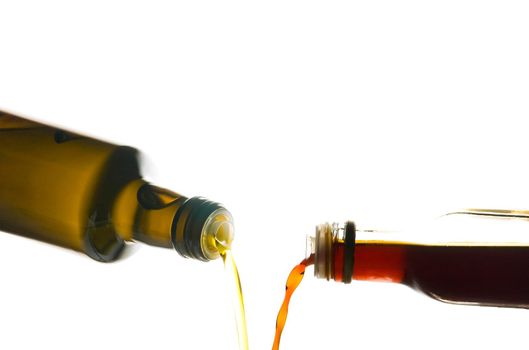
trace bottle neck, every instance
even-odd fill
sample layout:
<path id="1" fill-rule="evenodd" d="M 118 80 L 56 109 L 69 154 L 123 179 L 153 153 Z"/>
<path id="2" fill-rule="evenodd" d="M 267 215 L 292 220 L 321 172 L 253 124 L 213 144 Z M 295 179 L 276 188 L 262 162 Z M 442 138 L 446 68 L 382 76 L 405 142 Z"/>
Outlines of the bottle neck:
<path id="1" fill-rule="evenodd" d="M 356 240 L 356 229 L 354 223 L 348 221 L 344 226 L 324 224 L 317 227 L 316 236 L 310 242 L 310 254 L 314 257 L 315 277 L 345 283 L 349 283 L 353 280 L 381 281 L 399 283 L 403 281 L 405 272 L 405 257 L 403 245 L 389 244 L 379 241 L 362 241 Z"/>
<path id="2" fill-rule="evenodd" d="M 358 280 L 378 281 L 399 283 L 403 281 L 405 272 L 405 256 L 403 247 L 398 245 L 384 244 L 373 242 L 366 242 L 364 243 L 356 242 L 355 247 L 354 268 L 353 279 Z"/>
<path id="3" fill-rule="evenodd" d="M 174 247 L 181 256 L 204 261 L 217 259 L 222 251 L 229 248 L 233 239 L 233 221 L 230 213 L 219 204 L 199 197 L 188 198 L 163 188 L 152 186 L 140 178 L 132 181 L 123 188 L 117 197 L 112 212 L 112 220 L 116 231 L 124 241 L 141 241 L 150 245 L 168 248 Z"/>
<path id="4" fill-rule="evenodd" d="M 177 194 L 150 186 L 147 182 L 141 179 L 138 179 L 131 182 L 121 191 L 116 200 L 112 213 L 112 219 L 117 232 L 125 241 L 129 241 L 138 240 L 148 244 L 168 248 L 172 248 L 171 233 L 171 228 L 173 217 L 183 201 L 188 199 Z"/>

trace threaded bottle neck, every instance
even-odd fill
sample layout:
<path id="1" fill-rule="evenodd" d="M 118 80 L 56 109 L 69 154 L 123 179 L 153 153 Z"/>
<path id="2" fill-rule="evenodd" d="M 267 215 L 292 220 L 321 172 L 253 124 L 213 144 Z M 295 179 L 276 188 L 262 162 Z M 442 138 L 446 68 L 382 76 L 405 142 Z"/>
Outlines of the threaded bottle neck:
<path id="1" fill-rule="evenodd" d="M 127 241 L 138 240 L 151 245 L 168 248 L 174 248 L 183 257 L 204 261 L 217 259 L 222 251 L 229 249 L 233 240 L 233 220 L 231 215 L 221 204 L 199 197 L 187 198 L 171 191 L 151 185 L 141 179 L 137 179 L 128 184 L 121 192 L 116 201 L 113 210 L 114 224 L 117 232 L 122 239 Z"/>
<path id="2" fill-rule="evenodd" d="M 328 280 L 332 279 L 339 282 L 350 283 L 352 279 L 354 259 L 355 237 L 355 226 L 353 222 L 347 222 L 343 225 L 325 223 L 316 227 L 316 232 L 315 236 L 310 238 L 308 246 L 310 250 L 310 254 L 314 256 L 314 271 L 315 277 Z"/>
<path id="3" fill-rule="evenodd" d="M 172 242 L 175 249 L 179 254 L 185 257 L 205 261 L 213 260 L 219 257 L 224 250 L 230 249 L 233 238 L 233 220 L 231 214 L 223 207 L 219 204 L 201 197 L 194 197 L 184 202 L 175 215 L 172 228 Z"/>

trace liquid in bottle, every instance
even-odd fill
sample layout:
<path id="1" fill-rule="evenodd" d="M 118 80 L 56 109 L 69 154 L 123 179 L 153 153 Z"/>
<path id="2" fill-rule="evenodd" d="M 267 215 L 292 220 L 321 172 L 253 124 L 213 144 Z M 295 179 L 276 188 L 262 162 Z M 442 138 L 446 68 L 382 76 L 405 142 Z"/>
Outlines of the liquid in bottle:
<path id="1" fill-rule="evenodd" d="M 278 315 L 273 350 L 278 349 L 281 335 L 286 319 L 290 298 L 294 290 L 300 283 L 307 265 L 313 262 L 315 277 L 345 283 L 356 280 L 386 282 L 403 284 L 438 301 L 457 304 L 521 308 L 529 308 L 529 211 L 472 209 L 466 211 L 450 213 L 442 217 L 425 231 L 405 233 L 358 229 L 352 221 L 343 225 L 325 224 L 317 226 L 315 236 L 310 238 L 308 258 L 294 268 L 288 278 L 285 298 Z"/>

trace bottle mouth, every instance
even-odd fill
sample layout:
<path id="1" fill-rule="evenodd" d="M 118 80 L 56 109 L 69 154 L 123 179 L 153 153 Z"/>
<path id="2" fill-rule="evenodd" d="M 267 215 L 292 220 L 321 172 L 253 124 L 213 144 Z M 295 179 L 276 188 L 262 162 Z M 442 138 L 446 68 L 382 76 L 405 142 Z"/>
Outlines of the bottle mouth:
<path id="1" fill-rule="evenodd" d="M 312 248 L 314 256 L 314 273 L 315 277 L 330 280 L 332 277 L 333 267 L 333 247 L 334 237 L 333 226 L 328 223 L 317 225 L 315 236 L 313 240 Z"/>
<path id="2" fill-rule="evenodd" d="M 175 214 L 172 227 L 172 240 L 175 250 L 184 257 L 204 261 L 209 261 L 219 258 L 222 253 L 231 248 L 234 237 L 234 228 L 232 215 L 224 207 L 219 204 L 200 197 L 193 197 L 184 202 Z"/>
<path id="3" fill-rule="evenodd" d="M 230 213 L 224 208 L 220 208 L 212 212 L 204 224 L 201 236 L 201 246 L 204 256 L 211 260 L 219 258 L 226 250 L 230 250 L 234 237 L 234 230 L 233 219 Z"/>

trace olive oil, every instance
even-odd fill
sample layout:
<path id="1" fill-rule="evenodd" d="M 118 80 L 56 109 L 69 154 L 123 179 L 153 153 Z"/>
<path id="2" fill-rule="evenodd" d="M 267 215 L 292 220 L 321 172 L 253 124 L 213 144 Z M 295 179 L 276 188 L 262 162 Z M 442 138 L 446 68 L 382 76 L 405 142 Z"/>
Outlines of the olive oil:
<path id="1" fill-rule="evenodd" d="M 36 239 L 82 252 L 96 260 L 105 262 L 117 260 L 127 241 L 141 241 L 150 245 L 174 249 L 182 256 L 203 261 L 214 260 L 221 256 L 214 243 L 219 226 L 226 225 L 231 228 L 231 214 L 219 204 L 200 197 L 188 198 L 172 191 L 149 184 L 142 177 L 139 170 L 138 153 L 134 148 L 116 145 L 25 119 L 0 111 L 0 230 Z M 227 246 L 231 244 L 231 236 Z"/>
<path id="2" fill-rule="evenodd" d="M 237 329 L 239 349 L 242 350 L 249 350 L 247 327 L 243 294 L 239 274 L 233 255 L 230 249 L 226 249 L 221 254 L 224 264 L 229 292 L 232 298 L 232 304 L 234 311 L 235 320 Z"/>
<path id="3" fill-rule="evenodd" d="M 38 123 L 0 111 L 0 230 L 40 240 L 82 252 L 96 260 L 104 262 L 112 261 L 118 258 L 126 241 L 141 241 L 150 245 L 167 248 L 173 248 L 184 257 L 204 261 L 213 260 L 222 257 L 225 267 L 227 283 L 231 293 L 238 335 L 239 349 L 248 350 L 248 341 L 243 296 L 239 275 L 231 250 L 234 232 L 232 215 L 219 204 L 200 197 L 188 198 L 166 189 L 151 185 L 141 178 L 136 149 L 124 146 L 119 146 Z"/>

